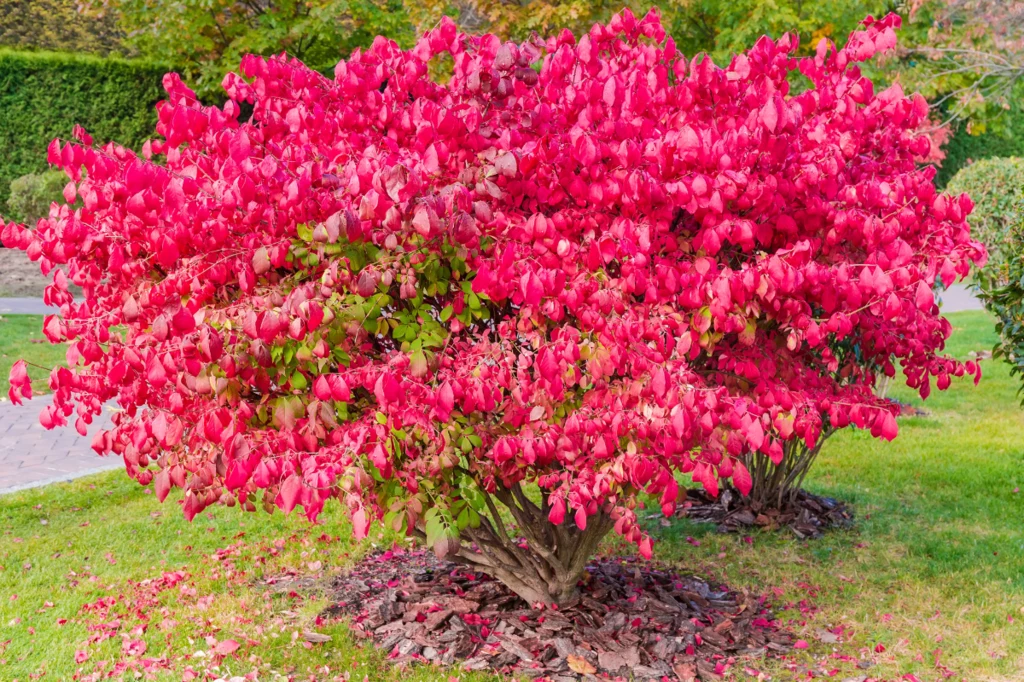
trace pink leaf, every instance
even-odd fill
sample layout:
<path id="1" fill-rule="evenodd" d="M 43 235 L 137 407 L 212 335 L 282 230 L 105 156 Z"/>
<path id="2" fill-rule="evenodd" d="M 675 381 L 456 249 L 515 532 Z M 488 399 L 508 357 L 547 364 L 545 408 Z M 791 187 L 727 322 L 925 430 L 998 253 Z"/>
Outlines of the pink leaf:
<path id="1" fill-rule="evenodd" d="M 934 296 L 932 290 L 924 280 L 920 280 L 916 288 L 915 298 L 917 308 L 922 312 L 930 312 L 934 304 Z"/>
<path id="2" fill-rule="evenodd" d="M 293 510 L 300 500 L 303 487 L 302 478 L 296 475 L 292 475 L 286 479 L 282 484 L 278 498 L 278 505 L 285 513 L 289 513 Z"/>
<path id="3" fill-rule="evenodd" d="M 549 499 L 550 510 L 549 511 L 548 520 L 555 525 L 561 525 L 564 521 L 566 510 L 564 500 L 559 496 L 552 495 Z"/>
<path id="4" fill-rule="evenodd" d="M 770 132 L 775 133 L 778 120 L 778 113 L 774 99 L 769 99 L 761 109 L 759 116 L 760 121 L 765 125 Z"/>
<path id="5" fill-rule="evenodd" d="M 218 642 L 214 648 L 214 652 L 219 655 L 226 656 L 233 653 L 239 649 L 240 645 L 235 639 L 227 639 Z"/>
<path id="6" fill-rule="evenodd" d="M 585 530 L 587 526 L 587 515 L 585 510 L 581 507 L 576 510 L 574 518 L 575 522 L 577 526 L 580 530 Z"/>
<path id="7" fill-rule="evenodd" d="M 733 465 L 732 481 L 741 494 L 745 496 L 749 495 L 752 488 L 752 479 L 749 472 L 743 462 L 736 460 Z"/>

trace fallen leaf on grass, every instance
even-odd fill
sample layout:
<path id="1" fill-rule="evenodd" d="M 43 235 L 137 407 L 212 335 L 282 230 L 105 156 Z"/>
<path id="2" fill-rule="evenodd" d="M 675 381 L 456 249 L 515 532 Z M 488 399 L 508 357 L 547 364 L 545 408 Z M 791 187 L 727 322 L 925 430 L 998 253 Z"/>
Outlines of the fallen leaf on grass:
<path id="1" fill-rule="evenodd" d="M 235 652 L 241 645 L 235 640 L 231 639 L 220 641 L 214 648 L 214 652 L 217 654 L 226 656 Z"/>

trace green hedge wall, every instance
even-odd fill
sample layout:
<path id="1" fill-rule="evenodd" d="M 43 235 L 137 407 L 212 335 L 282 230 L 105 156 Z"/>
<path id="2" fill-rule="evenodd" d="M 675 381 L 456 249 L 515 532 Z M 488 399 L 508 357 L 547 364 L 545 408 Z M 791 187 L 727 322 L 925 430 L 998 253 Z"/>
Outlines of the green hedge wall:
<path id="1" fill-rule="evenodd" d="M 10 181 L 18 177 L 47 169 L 46 148 L 54 137 L 70 138 L 74 125 L 79 123 L 99 142 L 113 141 L 138 149 L 144 140 L 153 136 L 156 119 L 155 104 L 166 95 L 160 84 L 167 67 L 146 62 L 42 52 L 21 52 L 0 50 L 0 215 L 6 215 Z"/>

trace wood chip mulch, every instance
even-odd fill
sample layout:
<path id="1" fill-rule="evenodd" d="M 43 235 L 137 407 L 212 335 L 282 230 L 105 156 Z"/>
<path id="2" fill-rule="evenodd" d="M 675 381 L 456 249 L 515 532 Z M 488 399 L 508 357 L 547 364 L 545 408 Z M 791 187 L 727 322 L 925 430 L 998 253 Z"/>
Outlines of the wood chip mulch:
<path id="1" fill-rule="evenodd" d="M 900 401 L 895 401 L 899 409 L 898 417 L 927 417 L 932 416 L 930 412 L 920 407 Z"/>
<path id="2" fill-rule="evenodd" d="M 680 680 L 684 682 L 715 679 L 742 659 L 784 653 L 792 649 L 793 635 L 780 629 L 763 600 L 729 590 L 693 576 L 678 575 L 645 562 L 620 559 L 597 559 L 589 565 L 578 599 L 557 609 L 536 610 L 495 580 L 451 563 L 439 561 L 432 553 L 396 549 L 363 559 L 350 573 L 334 579 L 329 596 L 336 603 L 319 615 L 325 619 L 348 616 L 355 634 L 372 639 L 397 664 L 423 663 L 516 675 L 524 678 L 557 682 L 585 679 Z"/>
<path id="3" fill-rule="evenodd" d="M 848 505 L 833 498 L 815 495 L 803 490 L 799 491 L 793 504 L 783 510 L 760 507 L 730 488 L 723 490 L 716 499 L 702 489 L 688 489 L 685 501 L 677 507 L 675 515 L 696 521 L 715 523 L 719 532 L 740 532 L 759 527 L 766 528 L 788 528 L 799 538 L 819 538 L 826 530 L 851 528 L 854 521 L 853 511 Z"/>

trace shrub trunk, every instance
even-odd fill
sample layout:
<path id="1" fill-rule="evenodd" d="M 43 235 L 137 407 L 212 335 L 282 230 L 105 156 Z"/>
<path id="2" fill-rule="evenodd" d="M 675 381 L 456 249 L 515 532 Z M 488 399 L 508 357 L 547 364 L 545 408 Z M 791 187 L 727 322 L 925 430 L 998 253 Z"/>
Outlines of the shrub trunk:
<path id="1" fill-rule="evenodd" d="M 793 504 L 807 474 L 819 453 L 823 444 L 833 431 L 824 431 L 814 447 L 809 447 L 802 439 L 795 439 L 785 442 L 783 450 L 785 454 L 779 464 L 775 464 L 769 457 L 759 452 L 746 456 L 746 465 L 751 473 L 752 487 L 749 496 L 751 502 L 763 509 L 775 509 L 782 510 Z"/>
<path id="2" fill-rule="evenodd" d="M 562 524 L 554 524 L 548 518 L 550 509 L 546 503 L 536 504 L 517 485 L 509 489 L 499 488 L 494 494 L 485 496 L 489 513 L 482 515 L 479 527 L 465 529 L 455 552 L 438 552 L 441 556 L 491 576 L 502 583 L 530 604 L 566 604 L 578 595 L 578 583 L 590 559 L 614 524 L 610 517 L 602 511 L 587 517 L 586 529 L 580 529 L 569 516 Z M 506 524 L 504 517 L 510 517 L 514 523 Z M 421 528 L 415 534 L 426 538 Z M 500 512 L 499 505 L 507 511 L 505 515 Z"/>

